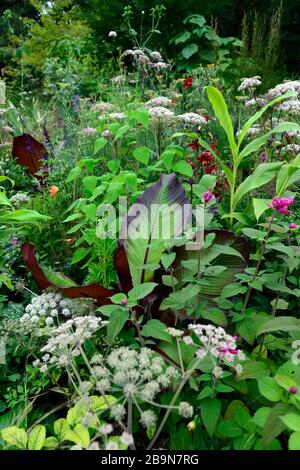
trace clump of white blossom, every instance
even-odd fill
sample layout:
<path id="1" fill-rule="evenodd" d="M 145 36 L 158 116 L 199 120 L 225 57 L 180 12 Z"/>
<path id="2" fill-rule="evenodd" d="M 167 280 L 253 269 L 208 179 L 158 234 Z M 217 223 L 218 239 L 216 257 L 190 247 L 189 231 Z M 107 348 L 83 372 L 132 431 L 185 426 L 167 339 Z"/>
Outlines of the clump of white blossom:
<path id="1" fill-rule="evenodd" d="M 29 322 L 37 323 L 41 326 L 46 325 L 51 326 L 64 319 L 85 313 L 93 312 L 94 306 L 89 299 L 70 299 L 64 298 L 61 294 L 53 292 L 46 292 L 38 296 L 33 297 L 30 303 L 25 308 L 25 313 L 20 320 L 22 322 Z"/>
<path id="2" fill-rule="evenodd" d="M 296 350 L 293 352 L 291 360 L 293 364 L 298 365 L 300 364 L 300 340 L 294 340 L 292 344 L 292 349 Z"/>
<path id="3" fill-rule="evenodd" d="M 97 133 L 97 132 L 96 128 L 90 127 L 86 127 L 88 128 L 85 128 L 79 131 L 79 135 L 93 135 Z"/>
<path id="4" fill-rule="evenodd" d="M 251 99 L 246 101 L 245 103 L 245 107 L 252 107 L 256 106 L 261 107 L 265 106 L 268 102 L 269 101 L 265 98 L 261 97 L 254 97 L 256 98 L 251 98 Z"/>
<path id="5" fill-rule="evenodd" d="M 140 49 L 128 49 L 123 52 L 123 57 L 131 57 L 135 65 L 144 67 L 158 71 L 165 70 L 170 68 L 170 64 L 166 63 L 163 59 L 161 55 L 158 51 L 154 51 L 147 55 L 147 52 Z"/>
<path id="6" fill-rule="evenodd" d="M 262 84 L 261 79 L 261 77 L 259 76 L 255 76 L 253 77 L 247 78 L 243 78 L 242 77 L 240 86 L 238 87 L 238 91 L 242 91 L 246 89 L 252 89 L 257 87 Z"/>
<path id="7" fill-rule="evenodd" d="M 189 113 L 186 113 L 176 116 L 179 121 L 184 124 L 204 125 L 208 124 L 207 123 L 206 119 L 202 116 L 199 114 L 191 112 L 187 112 Z"/>
<path id="8" fill-rule="evenodd" d="M 91 315 L 89 316 L 76 317 L 68 320 L 57 327 L 52 329 L 49 334 L 50 336 L 45 346 L 40 350 L 43 354 L 42 359 L 34 361 L 33 365 L 40 367 L 41 372 L 46 372 L 50 366 L 68 367 L 75 357 L 78 357 L 81 353 L 81 346 L 86 340 L 91 338 L 94 333 L 107 324 L 99 318 Z M 90 389 L 89 383 L 87 387 L 82 387 L 82 392 Z"/>
<path id="9" fill-rule="evenodd" d="M 111 78 L 112 85 L 113 84 L 117 85 L 120 84 L 124 84 L 126 80 L 126 77 L 123 75 L 117 75 L 119 76 L 115 76 Z"/>
<path id="10" fill-rule="evenodd" d="M 22 205 L 27 203 L 30 201 L 30 197 L 27 194 L 19 192 L 10 197 L 10 202 L 14 205 L 12 206 L 18 207 L 22 206 Z"/>
<path id="11" fill-rule="evenodd" d="M 288 144 L 282 148 L 282 152 L 284 153 L 288 153 L 296 155 L 300 152 L 300 145 L 294 144 Z"/>
<path id="12" fill-rule="evenodd" d="M 198 348 L 195 355 L 200 359 L 204 359 L 207 355 L 211 356 L 215 364 L 215 367 L 212 374 L 216 377 L 220 377 L 222 375 L 224 366 L 229 366 L 234 368 L 237 374 L 241 374 L 242 370 L 242 366 L 239 362 L 245 360 L 245 354 L 237 348 L 236 342 L 237 338 L 230 335 L 221 327 L 217 327 L 212 325 L 190 324 L 189 328 L 192 333 L 192 336 L 187 336 L 183 337 L 183 341 L 187 344 L 195 344 Z M 197 336 L 197 342 L 194 342 L 193 335 Z"/>
<path id="13" fill-rule="evenodd" d="M 174 116 L 174 112 L 162 106 L 157 106 L 153 107 L 149 107 L 148 110 L 148 111 L 151 117 L 155 119 L 159 119 L 168 120 L 173 118 Z"/>
<path id="14" fill-rule="evenodd" d="M 108 37 L 111 38 L 116 38 L 117 36 L 117 32 L 115 31 L 111 31 L 108 33 Z"/>
<path id="15" fill-rule="evenodd" d="M 95 111 L 101 113 L 99 114 L 103 114 L 111 112 L 114 110 L 114 105 L 108 102 L 98 102 L 100 103 L 95 103 L 92 105 L 92 109 Z"/>
<path id="16" fill-rule="evenodd" d="M 100 116 L 99 118 L 100 120 L 109 118 L 110 119 L 122 120 L 126 118 L 126 114 L 122 112 L 113 112 L 104 116 Z"/>
<path id="17" fill-rule="evenodd" d="M 159 96 L 150 100 L 145 103 L 145 107 L 149 109 L 149 108 L 158 107 L 163 107 L 167 108 L 171 107 L 173 103 L 172 100 L 166 97 L 160 96 Z"/>
<path id="18" fill-rule="evenodd" d="M 277 85 L 273 88 L 269 90 L 268 91 L 266 95 L 266 96 L 270 101 L 276 98 L 280 97 L 289 91 L 295 93 L 293 94 L 299 95 L 300 93 L 300 80 L 295 80 L 293 81 L 289 80 Z"/>
<path id="19" fill-rule="evenodd" d="M 300 101 L 298 100 L 287 100 L 279 105 L 279 110 L 285 113 L 297 115 L 300 115 Z"/>

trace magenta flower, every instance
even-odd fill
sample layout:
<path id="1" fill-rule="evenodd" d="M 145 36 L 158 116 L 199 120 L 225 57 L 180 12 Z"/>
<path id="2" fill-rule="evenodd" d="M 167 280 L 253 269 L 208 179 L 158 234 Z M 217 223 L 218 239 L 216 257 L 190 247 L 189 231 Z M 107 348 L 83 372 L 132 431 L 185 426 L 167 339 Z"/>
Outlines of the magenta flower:
<path id="1" fill-rule="evenodd" d="M 264 148 L 261 153 L 260 160 L 264 162 L 268 160 L 268 156 L 267 155 L 266 149 Z"/>
<path id="2" fill-rule="evenodd" d="M 290 389 L 290 393 L 292 394 L 296 394 L 298 392 L 298 388 L 296 386 L 292 386 Z"/>
<path id="3" fill-rule="evenodd" d="M 128 304 L 128 302 L 127 298 L 125 298 L 121 300 L 121 304 L 124 305 L 124 306 Z"/>
<path id="4" fill-rule="evenodd" d="M 292 230 L 298 229 L 297 228 L 297 224 L 295 223 L 290 223 L 289 225 L 289 229 Z"/>
<path id="5" fill-rule="evenodd" d="M 211 200 L 213 196 L 212 190 L 210 187 L 209 191 L 205 192 L 203 195 L 204 202 L 207 203 Z"/>
<path id="6" fill-rule="evenodd" d="M 290 214 L 290 212 L 287 208 L 294 202 L 294 198 L 290 196 L 288 197 L 284 197 L 280 198 L 277 196 L 275 196 L 272 201 L 270 205 L 270 203 L 267 203 L 268 206 L 279 213 L 284 214 Z"/>

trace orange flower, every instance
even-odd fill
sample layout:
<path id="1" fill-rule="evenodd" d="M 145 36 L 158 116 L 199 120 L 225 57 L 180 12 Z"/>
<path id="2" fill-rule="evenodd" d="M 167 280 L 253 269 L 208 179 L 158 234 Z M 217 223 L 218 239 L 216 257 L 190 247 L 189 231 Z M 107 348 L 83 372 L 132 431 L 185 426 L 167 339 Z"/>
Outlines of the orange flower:
<path id="1" fill-rule="evenodd" d="M 69 238 L 66 240 L 67 244 L 71 244 L 75 241 L 71 238 Z"/>
<path id="2" fill-rule="evenodd" d="M 54 196 L 58 193 L 59 189 L 57 186 L 53 185 L 49 190 L 50 195 L 53 196 Z"/>

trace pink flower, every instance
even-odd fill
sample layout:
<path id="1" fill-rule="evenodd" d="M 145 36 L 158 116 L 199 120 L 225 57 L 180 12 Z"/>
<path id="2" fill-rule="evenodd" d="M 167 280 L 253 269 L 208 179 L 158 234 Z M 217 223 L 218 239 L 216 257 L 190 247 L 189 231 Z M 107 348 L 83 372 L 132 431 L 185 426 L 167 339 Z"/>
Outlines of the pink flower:
<path id="1" fill-rule="evenodd" d="M 296 394 L 298 392 L 298 388 L 296 386 L 292 386 L 290 389 L 290 393 L 292 394 Z"/>
<path id="2" fill-rule="evenodd" d="M 204 202 L 207 203 L 211 200 L 213 196 L 212 190 L 210 187 L 209 191 L 205 192 L 203 195 Z"/>
<path id="3" fill-rule="evenodd" d="M 270 203 L 267 203 L 268 206 L 279 213 L 284 214 L 290 214 L 290 212 L 287 208 L 294 202 L 294 198 L 290 196 L 288 197 L 284 197 L 280 198 L 277 196 L 275 196 L 272 201 L 270 205 Z"/>
<path id="4" fill-rule="evenodd" d="M 292 230 L 298 229 L 297 228 L 297 224 L 295 223 L 290 223 L 289 225 L 289 229 Z"/>
<path id="5" fill-rule="evenodd" d="M 128 304 L 128 302 L 127 298 L 125 298 L 121 300 L 121 304 L 124 305 L 124 306 Z"/>

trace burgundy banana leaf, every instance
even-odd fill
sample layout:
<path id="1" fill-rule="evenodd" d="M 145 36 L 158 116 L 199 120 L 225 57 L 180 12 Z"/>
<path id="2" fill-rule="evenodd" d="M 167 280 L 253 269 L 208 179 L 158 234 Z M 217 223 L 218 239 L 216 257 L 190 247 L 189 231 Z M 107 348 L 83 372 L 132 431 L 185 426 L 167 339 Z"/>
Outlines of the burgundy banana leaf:
<path id="1" fill-rule="evenodd" d="M 28 170 L 33 176 L 39 171 L 46 167 L 46 161 L 48 157 L 45 147 L 35 139 L 29 134 L 24 134 L 14 138 L 13 145 L 12 154 L 15 159 L 16 163 L 28 169 Z M 38 179 L 43 177 L 38 175 Z"/>
<path id="2" fill-rule="evenodd" d="M 82 297 L 95 299 L 98 306 L 105 305 L 111 303 L 109 297 L 116 293 L 114 290 L 105 288 L 95 283 L 81 286 L 74 285 L 64 286 L 61 285 L 61 280 L 65 281 L 67 285 L 73 282 L 63 277 L 60 278 L 59 286 L 49 279 L 55 276 L 46 274 L 39 264 L 35 256 L 34 246 L 29 243 L 22 244 L 22 255 L 25 263 L 32 274 L 39 288 L 43 290 L 50 287 L 54 287 L 60 291 L 65 296 L 71 298 L 82 298 Z"/>

